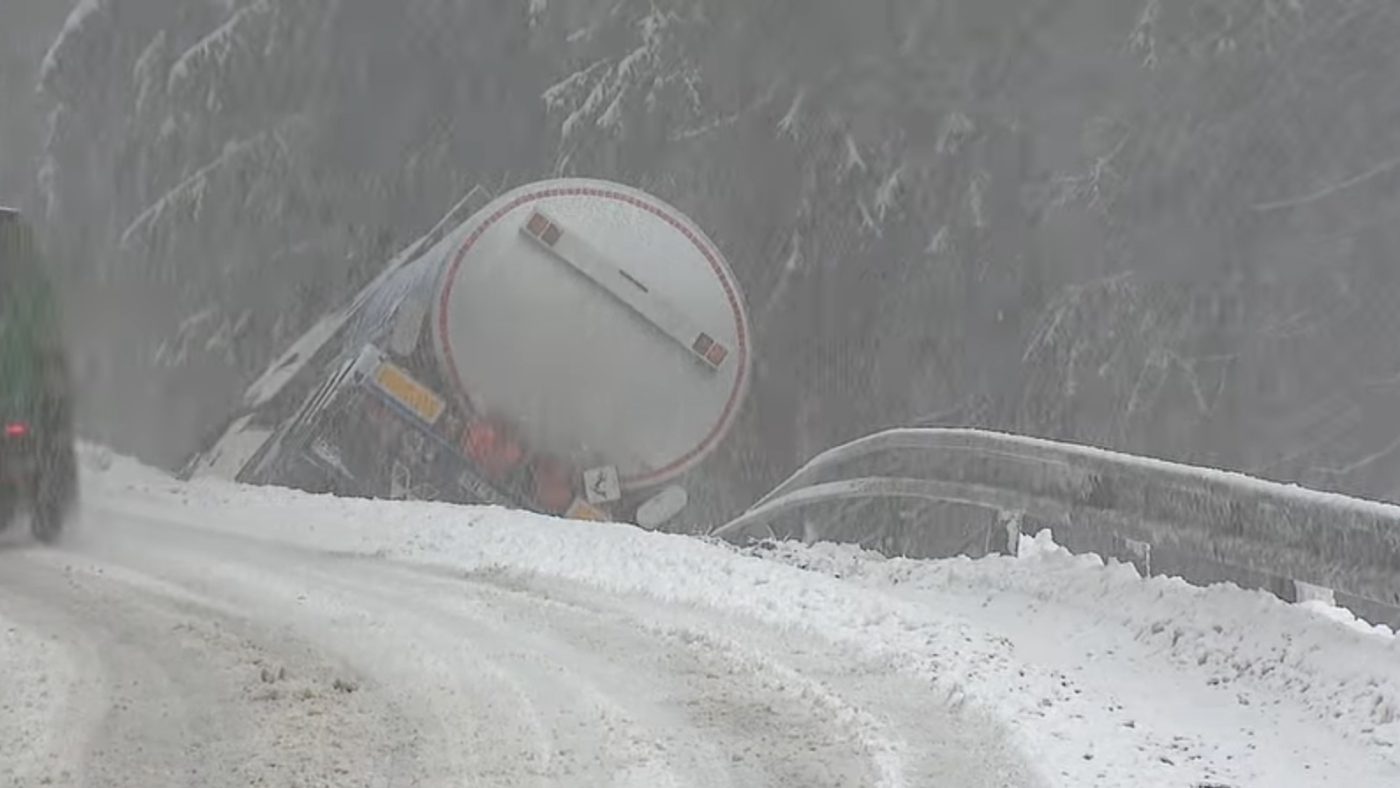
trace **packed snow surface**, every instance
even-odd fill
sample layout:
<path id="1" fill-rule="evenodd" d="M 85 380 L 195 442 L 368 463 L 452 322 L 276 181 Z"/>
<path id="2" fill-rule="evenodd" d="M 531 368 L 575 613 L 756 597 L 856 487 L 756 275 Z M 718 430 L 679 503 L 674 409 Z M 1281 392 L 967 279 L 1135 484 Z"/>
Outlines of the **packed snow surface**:
<path id="1" fill-rule="evenodd" d="M 932 561 L 891 560 L 843 546 L 775 544 L 745 550 L 621 526 L 574 523 L 495 509 L 337 499 L 205 480 L 185 484 L 100 451 L 89 451 L 84 519 L 60 549 L 41 549 L 10 533 L 0 556 L 0 785 L 243 785 L 914 786 L 941 785 L 1198 786 L 1400 786 L 1400 648 L 1394 635 L 1320 604 L 1294 605 L 1229 587 L 1199 589 L 1063 552 L 1044 537 L 1025 540 L 1021 558 Z"/>

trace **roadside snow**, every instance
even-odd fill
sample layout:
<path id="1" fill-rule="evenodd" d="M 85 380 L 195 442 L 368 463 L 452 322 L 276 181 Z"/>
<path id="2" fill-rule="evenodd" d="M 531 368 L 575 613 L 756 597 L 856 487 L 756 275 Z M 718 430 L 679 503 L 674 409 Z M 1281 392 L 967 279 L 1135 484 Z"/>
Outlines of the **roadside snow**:
<path id="1" fill-rule="evenodd" d="M 54 697 L 54 688 L 63 684 L 51 681 L 54 665 L 60 650 L 12 620 L 0 616 L 0 673 L 4 678 L 0 683 L 0 739 L 25 756 L 0 766 L 0 785 L 24 785 L 37 780 L 45 764 L 36 762 L 32 755 L 49 751 L 47 740 L 57 726 L 52 724 L 57 704 Z"/>
<path id="2" fill-rule="evenodd" d="M 7 756 L 0 760 L 0 786 L 23 786 L 44 784 L 71 753 L 67 737 L 70 732 L 66 713 L 75 687 L 81 687 L 91 665 L 80 652 L 74 652 L 70 644 L 56 642 L 43 636 L 30 623 L 0 615 L 0 751 Z M 4 589 L 0 586 L 0 608 L 6 602 Z"/>
<path id="3" fill-rule="evenodd" d="M 645 594 L 664 601 L 724 610 L 850 645 L 865 658 L 929 680 L 954 707 L 966 704 L 1004 720 L 1049 781 L 1065 785 L 1400 785 L 1400 654 L 1394 636 L 1382 630 L 1363 632 L 1306 608 L 1226 587 L 1198 589 L 1167 579 L 1141 580 L 1130 567 L 1069 555 L 1042 538 L 1028 543 L 1024 557 L 926 562 L 891 560 L 841 547 L 777 545 L 756 556 L 702 541 L 621 526 L 573 523 L 498 509 L 340 499 L 205 480 L 184 484 L 100 452 L 88 452 L 89 489 L 109 510 L 324 550 L 383 556 L 471 571 L 498 569 L 582 582 L 609 591 Z"/>
<path id="4" fill-rule="evenodd" d="M 1243 735 L 1255 749 L 1264 726 L 1275 739 L 1297 739 L 1300 748 L 1319 726 L 1366 749 L 1393 765 L 1400 766 L 1400 639 L 1386 626 L 1370 626 L 1345 610 L 1315 600 L 1291 606 L 1264 592 L 1244 591 L 1228 583 L 1200 589 L 1175 578 L 1142 578 L 1127 564 L 1106 565 L 1098 556 L 1075 556 L 1053 543 L 1049 532 L 1022 539 L 1021 557 L 927 561 L 891 559 L 846 545 L 766 545 L 750 552 L 868 588 L 972 618 L 1012 641 L 1022 658 L 1059 670 L 1107 694 L 1137 717 L 1158 727 L 1188 729 L 1201 745 L 1240 743 Z M 1164 697 L 1145 705 L 1140 696 L 1149 687 Z M 1257 773 L 1260 784 L 1278 784 Z"/>

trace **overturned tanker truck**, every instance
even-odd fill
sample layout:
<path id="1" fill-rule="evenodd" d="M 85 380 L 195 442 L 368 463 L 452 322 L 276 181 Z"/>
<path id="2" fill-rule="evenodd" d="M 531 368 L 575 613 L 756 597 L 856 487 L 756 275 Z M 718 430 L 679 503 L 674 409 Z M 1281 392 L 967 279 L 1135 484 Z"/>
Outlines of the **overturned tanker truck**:
<path id="1" fill-rule="evenodd" d="M 242 407 L 184 467 L 184 477 L 210 476 L 354 496 L 492 504 L 581 519 L 614 520 L 656 529 L 676 518 L 690 504 L 689 480 L 731 429 L 745 398 L 750 369 L 750 329 L 739 285 L 715 244 L 683 214 L 649 194 L 615 183 L 584 179 L 561 179 L 529 184 L 490 200 L 477 190 L 432 231 L 401 254 L 346 306 L 311 328 L 248 389 Z"/>

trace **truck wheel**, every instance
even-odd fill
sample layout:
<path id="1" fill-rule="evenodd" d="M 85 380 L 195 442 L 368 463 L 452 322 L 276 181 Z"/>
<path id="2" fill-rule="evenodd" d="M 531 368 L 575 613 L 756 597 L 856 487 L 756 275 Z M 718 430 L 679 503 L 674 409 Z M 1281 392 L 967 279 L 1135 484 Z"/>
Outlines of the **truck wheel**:
<path id="1" fill-rule="evenodd" d="M 53 499 L 46 498 L 35 501 L 32 514 L 31 531 L 36 539 L 45 544 L 52 544 L 57 540 L 62 530 L 63 522 L 65 518 L 65 507 Z"/>
<path id="2" fill-rule="evenodd" d="M 67 518 L 76 493 L 76 460 L 71 451 L 63 451 L 56 462 L 48 463 L 37 484 L 32 513 L 31 530 L 35 538 L 49 545 L 58 539 Z"/>

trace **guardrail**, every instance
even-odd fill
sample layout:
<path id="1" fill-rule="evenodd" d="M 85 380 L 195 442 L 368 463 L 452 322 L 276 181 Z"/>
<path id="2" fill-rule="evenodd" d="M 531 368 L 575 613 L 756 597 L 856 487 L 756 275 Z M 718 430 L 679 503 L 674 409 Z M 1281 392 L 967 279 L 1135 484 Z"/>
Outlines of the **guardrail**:
<path id="1" fill-rule="evenodd" d="M 999 552 L 1015 552 L 1023 519 L 1051 529 L 1057 542 L 1076 553 L 1090 552 L 1134 564 L 1143 575 L 1171 575 L 1198 585 L 1225 582 L 1268 591 L 1290 602 L 1316 598 L 1336 603 L 1368 621 L 1400 628 L 1400 507 L 1256 479 L 1239 474 L 1150 459 L 1082 446 L 989 431 L 927 428 L 893 430 L 862 438 L 818 455 L 738 518 L 714 530 L 712 535 L 741 543 L 770 530 L 773 522 L 816 505 L 872 498 L 905 498 L 972 505 L 1000 513 L 988 536 Z"/>

